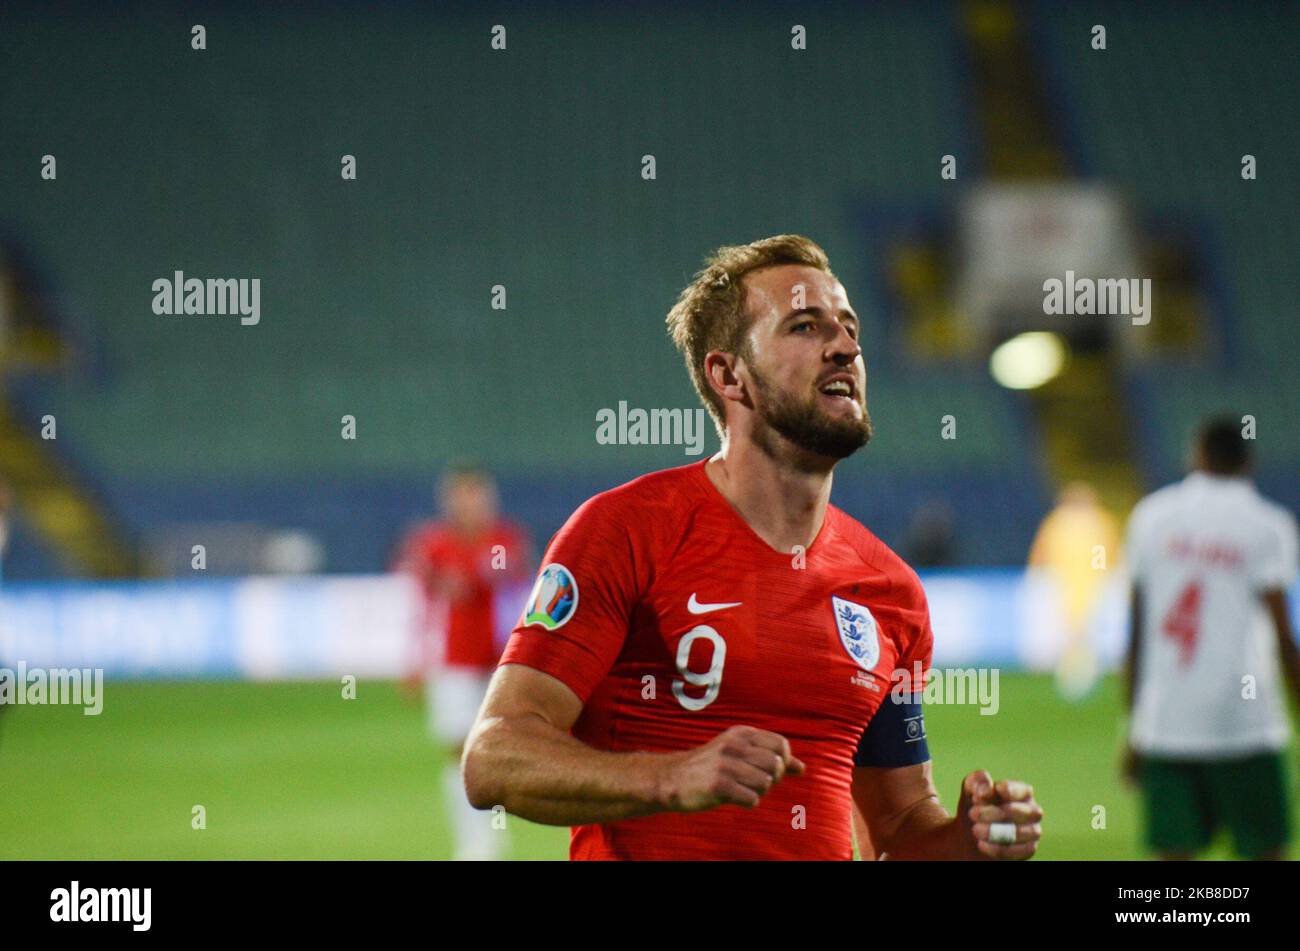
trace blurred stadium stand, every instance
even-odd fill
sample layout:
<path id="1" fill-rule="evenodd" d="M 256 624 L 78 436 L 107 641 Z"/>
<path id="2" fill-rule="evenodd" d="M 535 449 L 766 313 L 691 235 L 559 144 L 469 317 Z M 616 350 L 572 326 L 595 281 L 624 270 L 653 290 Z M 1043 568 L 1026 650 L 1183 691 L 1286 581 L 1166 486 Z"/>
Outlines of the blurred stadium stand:
<path id="1" fill-rule="evenodd" d="M 1294 5 L 1265 3 L 1232 9 L 1234 30 L 1226 31 L 1220 9 L 1202 5 L 1105 3 L 1082 5 L 1041 5 L 1037 19 L 1045 57 L 1074 126 L 1070 136 L 1082 171 L 1125 188 L 1149 223 L 1180 221 L 1207 264 L 1203 287 L 1210 319 L 1195 347 L 1184 356 L 1154 360 L 1132 367 L 1128 379 L 1138 432 L 1136 443 L 1148 487 L 1176 479 L 1183 469 L 1187 435 L 1206 413 L 1223 407 L 1272 416 L 1271 432 L 1259 431 L 1257 446 L 1260 488 L 1294 509 L 1300 501 L 1300 424 L 1291 408 L 1300 405 L 1300 348 L 1296 346 L 1297 302 L 1300 298 L 1300 217 L 1294 213 L 1297 178 L 1293 157 L 1300 153 L 1300 126 L 1272 118 L 1286 109 L 1296 85 L 1296 18 Z M 1271 156 L 1271 168 L 1251 183 L 1224 172 L 1240 168 L 1242 155 Z M 1095 23 L 1106 23 L 1111 39 L 1103 61 L 1079 38 Z M 1161 92 L 1171 87 L 1184 91 L 1176 97 Z"/>
<path id="2" fill-rule="evenodd" d="M 81 23 L 14 10 L 0 15 L 0 114 L 6 115 L 0 222 L 53 275 L 87 351 L 54 369 L 12 368 L 4 380 L 11 413 L 35 431 L 42 414 L 58 417 L 56 453 L 142 551 L 171 543 L 177 524 L 227 522 L 306 530 L 323 542 L 327 571 L 381 570 L 403 528 L 431 508 L 434 476 L 451 459 L 475 458 L 499 473 L 505 507 L 544 540 L 590 494 L 651 469 L 694 461 L 678 447 L 598 446 L 593 435 L 600 407 L 695 407 L 695 395 L 663 331 L 663 315 L 707 249 L 779 232 L 803 232 L 823 244 L 863 319 L 875 440 L 837 478 L 836 501 L 897 548 L 916 510 L 939 497 L 953 509 L 958 562 L 971 565 L 1021 564 L 1053 486 L 1030 402 L 991 381 L 982 355 L 924 359 L 911 350 L 885 251 L 915 217 L 943 215 L 958 187 L 937 175 L 940 155 L 960 155 L 962 182 L 982 169 L 966 95 L 959 6 L 900 4 L 801 11 L 816 52 L 793 58 L 779 29 L 791 16 L 778 5 L 744 4 L 727 17 L 681 9 L 567 17 L 568 6 L 509 5 L 509 56 L 489 53 L 483 16 L 460 4 L 433 14 L 335 7 L 327 14 L 284 11 L 273 29 L 238 6 L 205 16 L 210 48 L 199 56 L 176 42 L 194 16 L 164 7 L 141 7 L 135 20 L 87 5 Z M 1173 16 L 1156 4 L 1017 9 L 1068 127 L 1062 133 L 1075 169 L 1125 189 L 1146 221 L 1186 221 L 1205 271 L 1207 325 L 1196 347 L 1125 366 L 1131 436 L 1144 487 L 1174 478 L 1190 425 L 1208 410 L 1297 405 L 1294 329 L 1300 223 L 1293 211 L 1295 171 L 1263 164 L 1260 182 L 1238 180 L 1241 152 L 1296 156 L 1297 127 L 1260 121 L 1286 112 L 1295 68 L 1259 56 L 1260 47 L 1287 54 L 1283 6 L 1238 10 L 1249 44 L 1215 44 L 1213 17 Z M 235 318 L 154 316 L 150 284 L 171 274 L 262 279 L 262 323 L 242 328 Z M 1300 495 L 1300 427 L 1291 408 L 1260 430 L 1261 485 L 1290 504 Z M 54 576 L 74 569 L 21 519 L 5 567 L 10 578 Z M 1159 22 L 1161 44 L 1125 45 L 1125 23 Z M 34 187 L 34 162 L 48 152 L 58 156 L 58 187 Z M 1109 24 L 1110 48 L 1096 55 L 1085 41 L 1092 21 Z M 1143 77 L 1195 91 L 1182 99 L 1146 92 Z M 357 155 L 358 181 L 339 181 L 341 155 Z M 1208 44 L 1221 56 L 1211 80 L 1196 57 Z M 656 155 L 658 181 L 640 180 L 641 155 Z M 958 419 L 957 440 L 934 438 L 946 414 Z M 489 309 L 490 287 L 507 287 L 508 309 Z M 357 417 L 356 441 L 339 438 L 343 414 Z"/>

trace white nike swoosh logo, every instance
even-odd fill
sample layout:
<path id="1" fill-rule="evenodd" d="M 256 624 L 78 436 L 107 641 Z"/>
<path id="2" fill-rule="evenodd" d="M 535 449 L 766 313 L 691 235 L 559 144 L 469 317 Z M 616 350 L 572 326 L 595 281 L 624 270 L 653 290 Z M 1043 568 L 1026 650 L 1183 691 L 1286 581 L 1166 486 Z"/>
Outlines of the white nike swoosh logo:
<path id="1" fill-rule="evenodd" d="M 733 607 L 740 606 L 743 602 L 717 603 L 699 603 L 694 592 L 689 598 L 687 607 L 689 612 L 693 614 L 702 614 Z"/>

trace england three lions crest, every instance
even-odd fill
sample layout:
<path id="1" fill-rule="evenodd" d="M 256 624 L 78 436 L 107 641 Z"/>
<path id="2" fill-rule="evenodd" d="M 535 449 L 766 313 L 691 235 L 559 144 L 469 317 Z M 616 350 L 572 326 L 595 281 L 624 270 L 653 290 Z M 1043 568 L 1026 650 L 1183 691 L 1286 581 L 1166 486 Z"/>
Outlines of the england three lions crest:
<path id="1" fill-rule="evenodd" d="M 872 670 L 880 659 L 880 648 L 877 625 L 874 618 L 866 607 L 832 595 L 832 604 L 840 640 L 849 655 L 865 670 Z"/>

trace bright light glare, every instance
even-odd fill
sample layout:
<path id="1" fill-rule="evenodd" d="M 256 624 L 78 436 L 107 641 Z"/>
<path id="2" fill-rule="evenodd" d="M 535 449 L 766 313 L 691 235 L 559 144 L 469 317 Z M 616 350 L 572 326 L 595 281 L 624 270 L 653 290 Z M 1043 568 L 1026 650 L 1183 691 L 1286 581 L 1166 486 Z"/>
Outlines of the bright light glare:
<path id="1" fill-rule="evenodd" d="M 1067 348 L 1061 337 L 1052 332 L 1026 332 L 1018 335 L 1006 341 L 996 348 L 990 358 L 990 373 L 1001 386 L 1013 389 L 1032 389 L 1043 385 L 1059 374 L 1065 363 Z"/>

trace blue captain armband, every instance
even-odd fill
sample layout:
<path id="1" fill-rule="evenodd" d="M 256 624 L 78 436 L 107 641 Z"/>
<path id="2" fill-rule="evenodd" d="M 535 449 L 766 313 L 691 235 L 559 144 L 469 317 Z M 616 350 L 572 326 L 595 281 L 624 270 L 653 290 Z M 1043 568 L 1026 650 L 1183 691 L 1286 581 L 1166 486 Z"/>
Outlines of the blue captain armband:
<path id="1" fill-rule="evenodd" d="M 925 731 L 921 700 L 895 702 L 892 696 L 887 696 L 863 732 L 854 759 L 854 766 L 892 768 L 919 764 L 930 760 Z"/>

